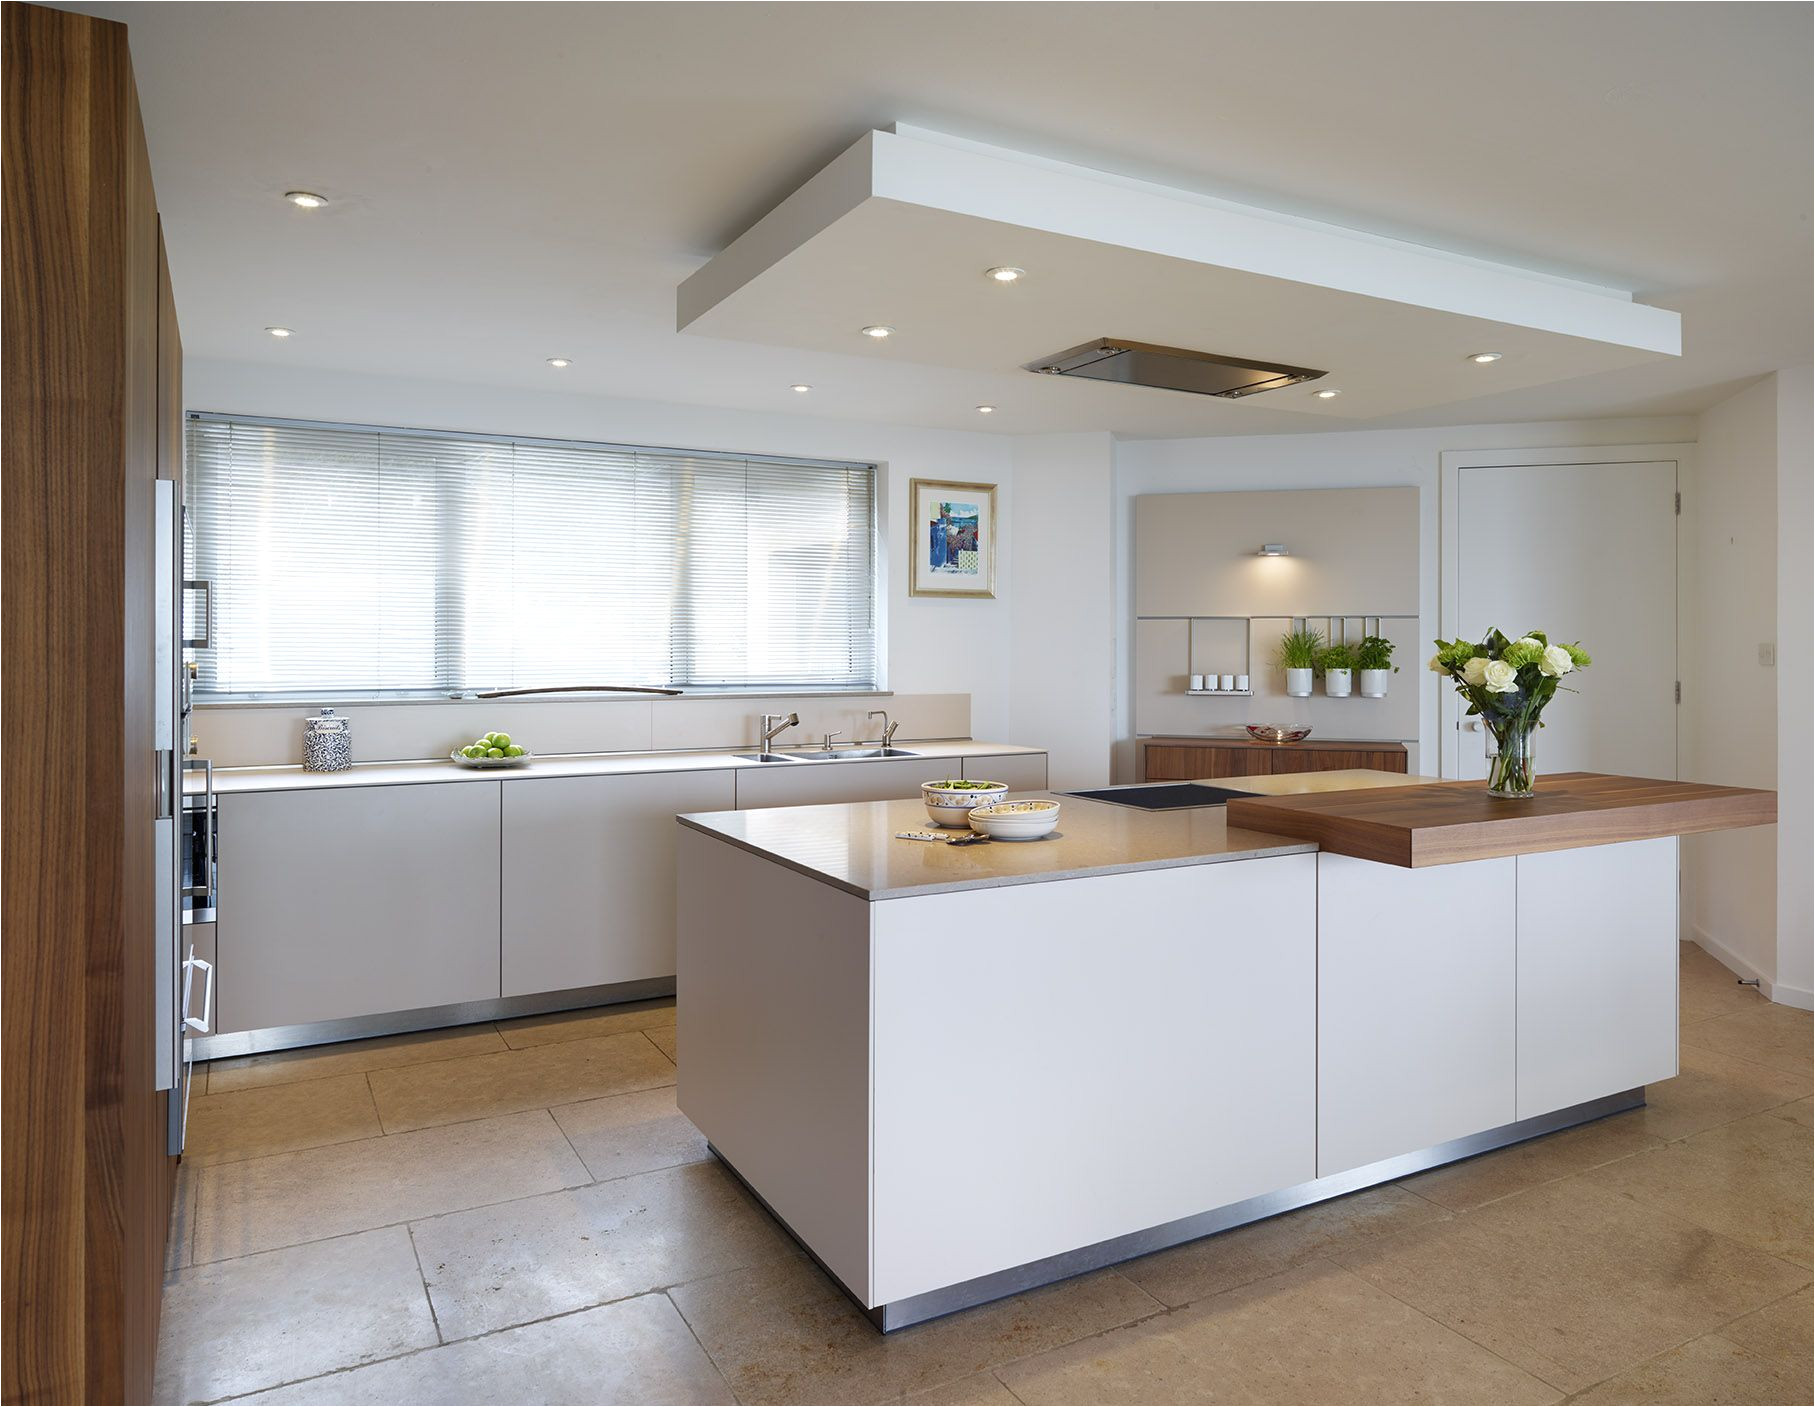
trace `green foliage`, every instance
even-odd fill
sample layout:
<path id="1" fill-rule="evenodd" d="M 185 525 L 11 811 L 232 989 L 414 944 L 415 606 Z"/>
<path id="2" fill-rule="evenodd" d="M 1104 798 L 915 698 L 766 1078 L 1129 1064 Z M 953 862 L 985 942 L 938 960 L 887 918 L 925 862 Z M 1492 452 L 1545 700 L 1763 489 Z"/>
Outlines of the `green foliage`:
<path id="1" fill-rule="evenodd" d="M 1565 644 L 1563 647 L 1570 655 L 1574 665 L 1578 669 L 1587 667 L 1592 664 L 1592 659 L 1588 652 L 1577 643 L 1572 644 Z"/>
<path id="2" fill-rule="evenodd" d="M 1370 635 L 1362 639 L 1356 650 L 1357 667 L 1364 670 L 1398 670 L 1390 663 L 1395 648 L 1393 642 L 1383 637 Z"/>
<path id="3" fill-rule="evenodd" d="M 1290 631 L 1281 637 L 1279 648 L 1279 662 L 1283 668 L 1292 669 L 1316 668 L 1319 654 L 1326 647 L 1322 633 L 1309 627 Z"/>
<path id="4" fill-rule="evenodd" d="M 1524 640 L 1515 641 L 1508 645 L 1502 657 L 1505 662 L 1517 668 L 1522 668 L 1529 665 L 1536 665 L 1542 660 L 1545 647 L 1532 636 Z"/>
<path id="5" fill-rule="evenodd" d="M 1356 667 L 1357 653 L 1355 647 L 1345 644 L 1332 644 L 1318 651 L 1315 657 L 1315 668 L 1326 674 L 1333 670 L 1352 670 Z"/>

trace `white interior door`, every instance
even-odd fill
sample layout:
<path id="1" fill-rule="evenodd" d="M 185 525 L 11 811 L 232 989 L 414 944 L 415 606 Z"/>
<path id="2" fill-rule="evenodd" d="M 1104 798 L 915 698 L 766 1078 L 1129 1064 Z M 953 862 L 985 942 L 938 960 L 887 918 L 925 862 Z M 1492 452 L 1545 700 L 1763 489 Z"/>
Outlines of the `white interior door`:
<path id="1" fill-rule="evenodd" d="M 1593 657 L 1593 666 L 1546 710 L 1537 742 L 1538 774 L 1583 770 L 1662 778 L 1677 777 L 1677 462 L 1645 461 L 1445 467 L 1448 586 L 1443 613 L 1446 638 L 1479 639 L 1496 626 L 1510 636 L 1541 628 L 1564 641 L 1580 641 Z M 1454 690 L 1443 688 L 1444 775 L 1462 778 L 1486 777 L 1485 740 L 1476 720 L 1465 720 Z"/>

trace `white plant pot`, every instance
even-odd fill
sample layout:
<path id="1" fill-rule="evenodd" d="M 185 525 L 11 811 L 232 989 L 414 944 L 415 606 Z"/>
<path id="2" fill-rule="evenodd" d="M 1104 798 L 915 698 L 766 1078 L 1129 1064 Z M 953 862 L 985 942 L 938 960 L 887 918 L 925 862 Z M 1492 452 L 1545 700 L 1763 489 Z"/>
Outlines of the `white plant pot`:
<path id="1" fill-rule="evenodd" d="M 1359 692 L 1361 696 L 1371 698 L 1381 698 L 1387 695 L 1389 669 L 1364 669 L 1359 672 Z"/>
<path id="2" fill-rule="evenodd" d="M 1352 678 L 1352 671 L 1347 669 L 1332 669 L 1325 672 L 1326 695 L 1330 697 L 1347 697 L 1351 694 Z"/>
<path id="3" fill-rule="evenodd" d="M 1287 668 L 1286 672 L 1286 694 L 1291 697 L 1310 697 L 1313 689 L 1314 670 L 1310 668 Z"/>

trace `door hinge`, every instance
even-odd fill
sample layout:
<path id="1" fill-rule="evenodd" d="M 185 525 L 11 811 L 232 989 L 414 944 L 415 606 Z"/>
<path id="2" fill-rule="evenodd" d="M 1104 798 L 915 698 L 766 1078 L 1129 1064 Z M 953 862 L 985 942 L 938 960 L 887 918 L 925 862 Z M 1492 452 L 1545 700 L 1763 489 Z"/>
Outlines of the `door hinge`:
<path id="1" fill-rule="evenodd" d="M 1680 680 L 1675 682 L 1675 703 L 1680 705 L 1682 701 L 1682 685 Z"/>
<path id="2" fill-rule="evenodd" d="M 1682 493 L 1679 491 L 1675 493 L 1674 499 L 1675 513 L 1679 517 L 1682 512 Z"/>

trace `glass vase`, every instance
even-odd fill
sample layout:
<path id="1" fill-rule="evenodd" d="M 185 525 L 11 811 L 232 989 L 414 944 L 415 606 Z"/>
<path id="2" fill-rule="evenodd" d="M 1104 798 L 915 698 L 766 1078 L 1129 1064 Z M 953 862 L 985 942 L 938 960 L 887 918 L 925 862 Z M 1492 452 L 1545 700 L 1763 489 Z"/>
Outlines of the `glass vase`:
<path id="1" fill-rule="evenodd" d="M 1538 727 L 1535 721 L 1510 720 L 1496 726 L 1489 724 L 1488 789 L 1493 796 L 1512 799 L 1529 798 L 1534 794 L 1535 776 L 1535 735 Z"/>

